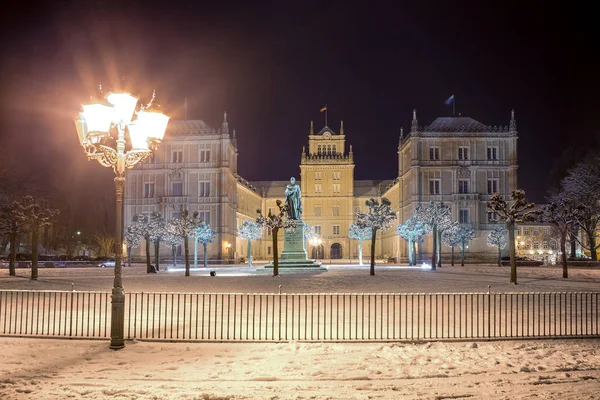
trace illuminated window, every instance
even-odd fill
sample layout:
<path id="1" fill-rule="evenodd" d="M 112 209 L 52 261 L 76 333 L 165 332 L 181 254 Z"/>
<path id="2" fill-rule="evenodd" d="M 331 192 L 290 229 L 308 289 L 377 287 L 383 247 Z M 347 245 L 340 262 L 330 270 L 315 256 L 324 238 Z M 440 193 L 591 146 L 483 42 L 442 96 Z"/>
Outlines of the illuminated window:
<path id="1" fill-rule="evenodd" d="M 548 250 L 549 246 L 548 241 L 543 241 L 542 243 L 542 247 L 544 250 Z"/>
<path id="2" fill-rule="evenodd" d="M 538 241 L 534 241 L 533 244 L 533 249 L 535 250 L 539 249 L 539 243 Z"/>

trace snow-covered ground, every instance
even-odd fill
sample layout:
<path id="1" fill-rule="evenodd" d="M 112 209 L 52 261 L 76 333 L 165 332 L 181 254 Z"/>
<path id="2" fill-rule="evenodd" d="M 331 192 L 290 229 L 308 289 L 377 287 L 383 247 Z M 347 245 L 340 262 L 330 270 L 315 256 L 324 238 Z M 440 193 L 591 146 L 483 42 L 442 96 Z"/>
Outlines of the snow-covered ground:
<path id="1" fill-rule="evenodd" d="M 126 291 L 204 292 L 277 293 L 281 284 L 283 293 L 378 293 L 387 292 L 406 293 L 415 292 L 424 293 L 447 292 L 488 292 L 488 284 L 493 292 L 536 291 L 600 291 L 600 268 L 570 268 L 570 279 L 563 279 L 561 267 L 520 267 L 518 271 L 518 285 L 510 285 L 509 280 L 510 268 L 491 265 L 445 266 L 437 271 L 386 265 L 376 266 L 376 276 L 370 276 L 367 267 L 335 265 L 324 271 L 293 271 L 281 269 L 279 278 L 272 278 L 272 271 L 259 267 L 251 269 L 244 266 L 192 269 L 192 276 L 185 278 L 183 269 L 168 271 L 161 270 L 158 274 L 146 274 L 144 265 L 123 268 L 123 284 Z M 16 277 L 8 277 L 8 269 L 0 269 L 0 289 L 95 290 L 110 291 L 113 284 L 113 268 L 57 268 L 53 269 L 39 269 L 39 281 L 29 281 L 30 270 L 18 268 Z M 216 270 L 217 276 L 209 277 L 210 270 Z"/>
<path id="2" fill-rule="evenodd" d="M 600 399 L 600 340 L 509 341 L 489 342 L 446 342 L 417 344 L 397 343 L 375 344 L 290 343 L 270 344 L 171 343 L 129 342 L 124 350 L 110 351 L 105 341 L 0 338 L 0 399 L 18 399 L 237 399 L 512 399 Z"/>

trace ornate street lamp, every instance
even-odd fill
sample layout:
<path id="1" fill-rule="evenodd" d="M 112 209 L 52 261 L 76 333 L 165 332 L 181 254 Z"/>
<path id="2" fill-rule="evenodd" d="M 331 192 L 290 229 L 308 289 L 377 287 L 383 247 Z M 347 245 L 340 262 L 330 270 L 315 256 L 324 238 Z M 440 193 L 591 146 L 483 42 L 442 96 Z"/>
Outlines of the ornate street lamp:
<path id="1" fill-rule="evenodd" d="M 74 120 L 80 142 L 88 158 L 97 160 L 102 166 L 112 167 L 115 173 L 116 201 L 116 235 L 114 281 L 111 299 L 111 349 L 119 349 L 124 347 L 124 294 L 122 282 L 123 230 L 122 222 L 123 208 L 123 195 L 125 180 L 125 171 L 152 155 L 164 137 L 169 117 L 160 112 L 160 106 L 154 102 L 155 98 L 154 92 L 149 104 L 141 106 L 136 113 L 136 107 L 139 99 L 129 93 L 121 92 L 111 92 L 103 99 L 99 99 L 88 105 L 83 105 L 78 119 Z M 126 132 L 129 136 L 131 148 L 126 152 Z"/>

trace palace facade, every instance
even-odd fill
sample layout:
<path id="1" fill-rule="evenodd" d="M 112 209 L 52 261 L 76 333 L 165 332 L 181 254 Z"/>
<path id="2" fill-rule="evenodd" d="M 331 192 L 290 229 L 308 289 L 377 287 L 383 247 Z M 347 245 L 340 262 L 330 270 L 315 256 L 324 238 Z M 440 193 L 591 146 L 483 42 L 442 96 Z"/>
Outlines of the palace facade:
<path id="1" fill-rule="evenodd" d="M 495 258 L 495 250 L 487 246 L 486 238 L 493 225 L 486 210 L 486 203 L 495 191 L 507 199 L 511 191 L 517 188 L 517 129 L 513 111 L 508 127 L 490 127 L 468 117 L 440 117 L 427 126 L 420 126 L 414 110 L 410 132 L 400 134 L 397 152 L 398 176 L 388 180 L 354 180 L 354 149 L 347 142 L 342 121 L 337 132 L 326 126 L 316 132 L 311 121 L 307 144 L 299 156 L 300 176 L 296 178 L 302 189 L 303 221 L 314 226 L 323 241 L 319 247 L 307 245 L 310 257 L 322 259 L 355 259 L 358 254 L 357 242 L 348 238 L 348 228 L 354 222 L 357 211 L 366 209 L 365 201 L 372 197 L 389 199 L 400 223 L 409 218 L 417 205 L 441 201 L 451 206 L 454 219 L 475 229 L 477 237 L 468 245 L 469 258 L 479 260 Z M 154 157 L 128 172 L 125 194 L 125 226 L 129 225 L 136 214 L 159 212 L 167 219 L 178 216 L 181 210 L 198 211 L 217 233 L 217 238 L 208 248 L 210 260 L 236 260 L 246 255 L 247 242 L 236 236 L 237 226 L 245 220 L 255 220 L 257 208 L 265 214 L 276 209 L 276 199 L 284 200 L 284 191 L 288 181 L 246 181 L 238 172 L 237 164 L 238 150 L 235 130 L 230 131 L 225 113 L 220 130 L 213 128 L 200 120 L 170 120 L 164 140 Z M 397 234 L 394 228 L 377 235 L 376 258 L 406 260 L 407 245 Z M 252 245 L 253 255 L 256 259 L 272 259 L 272 239 L 266 231 L 262 239 Z M 418 250 L 423 258 L 431 251 L 431 240 L 427 237 Z M 364 244 L 364 256 L 369 256 L 369 243 Z M 142 249 L 136 249 L 136 255 L 142 255 Z M 283 234 L 280 243 L 279 249 L 283 249 Z M 162 251 L 167 255 L 170 251 L 165 247 Z"/>

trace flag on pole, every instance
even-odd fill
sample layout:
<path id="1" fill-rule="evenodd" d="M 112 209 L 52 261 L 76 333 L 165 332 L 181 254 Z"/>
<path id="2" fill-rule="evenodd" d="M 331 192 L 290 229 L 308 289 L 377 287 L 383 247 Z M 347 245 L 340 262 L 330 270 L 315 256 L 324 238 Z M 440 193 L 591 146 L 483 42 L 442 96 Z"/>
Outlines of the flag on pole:
<path id="1" fill-rule="evenodd" d="M 327 105 L 323 106 L 320 110 L 320 112 L 328 111 L 327 110 Z"/>
<path id="2" fill-rule="evenodd" d="M 449 97 L 449 98 L 445 100 L 445 104 L 448 105 L 454 102 L 454 96 L 455 98 L 454 94 Z"/>

